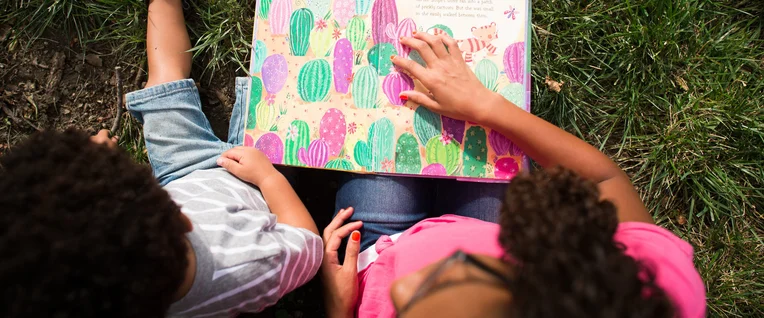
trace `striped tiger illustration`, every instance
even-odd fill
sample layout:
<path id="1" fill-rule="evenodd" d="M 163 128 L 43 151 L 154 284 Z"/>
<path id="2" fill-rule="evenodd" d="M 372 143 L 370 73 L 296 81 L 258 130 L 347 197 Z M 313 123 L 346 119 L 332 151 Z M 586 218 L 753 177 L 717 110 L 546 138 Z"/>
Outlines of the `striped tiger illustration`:
<path id="1" fill-rule="evenodd" d="M 461 51 L 463 52 L 465 61 L 470 64 L 473 60 L 472 55 L 483 50 L 488 50 L 488 56 L 495 56 L 497 48 L 491 44 L 492 41 L 498 38 L 496 23 L 492 22 L 491 24 L 478 27 L 472 27 L 471 31 L 474 37 L 456 41 Z M 432 32 L 436 35 L 443 34 L 447 34 L 447 32 L 441 29 L 434 28 Z"/>

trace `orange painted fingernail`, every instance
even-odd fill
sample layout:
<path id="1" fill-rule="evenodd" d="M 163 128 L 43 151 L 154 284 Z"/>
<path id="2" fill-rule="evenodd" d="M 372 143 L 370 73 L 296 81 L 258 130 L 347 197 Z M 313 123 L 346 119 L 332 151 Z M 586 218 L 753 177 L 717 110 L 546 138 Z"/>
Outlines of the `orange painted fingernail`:
<path id="1" fill-rule="evenodd" d="M 392 60 L 394 60 L 395 56 L 396 55 L 391 55 L 390 58 Z"/>
<path id="2" fill-rule="evenodd" d="M 354 231 L 351 235 L 351 240 L 356 241 L 354 242 L 359 242 L 360 240 L 360 232 L 356 231 Z"/>
<path id="3" fill-rule="evenodd" d="M 417 33 L 417 32 L 415 29 L 413 32 L 412 30 L 412 35 Z"/>
<path id="4" fill-rule="evenodd" d="M 405 95 L 400 95 L 399 97 L 402 101 L 406 102 L 404 101 L 408 101 L 408 97 Z"/>

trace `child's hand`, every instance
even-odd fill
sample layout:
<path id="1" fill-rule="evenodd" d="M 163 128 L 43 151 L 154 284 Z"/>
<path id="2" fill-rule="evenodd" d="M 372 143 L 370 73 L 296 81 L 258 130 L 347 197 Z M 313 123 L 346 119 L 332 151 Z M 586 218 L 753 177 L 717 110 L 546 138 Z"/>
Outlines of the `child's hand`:
<path id="1" fill-rule="evenodd" d="M 105 129 L 101 129 L 96 135 L 90 137 L 90 140 L 95 143 L 99 144 L 103 144 L 109 147 L 110 148 L 116 148 L 117 146 L 117 142 L 119 138 L 118 136 L 114 136 L 110 138 L 109 137 L 110 131 Z"/>
<path id="2" fill-rule="evenodd" d="M 340 210 L 333 220 L 326 228 L 323 233 L 324 249 L 324 256 L 322 264 L 321 273 L 324 286 L 324 296 L 328 317 L 352 317 L 358 295 L 358 280 L 357 263 L 360 250 L 360 234 L 359 229 L 363 226 L 360 220 L 343 225 L 353 212 L 353 207 L 348 208 Z M 337 254 L 343 238 L 350 236 L 346 249 L 344 261 L 341 265 Z"/>
<path id="3" fill-rule="evenodd" d="M 271 177 L 280 175 L 268 158 L 260 151 L 254 148 L 244 147 L 239 146 L 223 153 L 216 163 L 240 179 L 251 183 L 259 187 L 265 183 Z"/>

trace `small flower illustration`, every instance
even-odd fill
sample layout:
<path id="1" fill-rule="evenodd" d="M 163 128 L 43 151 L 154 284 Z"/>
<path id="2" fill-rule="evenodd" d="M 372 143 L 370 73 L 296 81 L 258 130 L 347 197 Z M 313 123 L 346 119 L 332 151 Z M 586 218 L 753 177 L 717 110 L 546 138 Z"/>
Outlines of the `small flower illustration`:
<path id="1" fill-rule="evenodd" d="M 440 138 L 441 143 L 444 145 L 449 145 L 451 142 L 453 138 L 453 134 L 443 133 Z"/>
<path id="2" fill-rule="evenodd" d="M 382 170 L 383 170 L 386 172 L 392 172 L 393 163 L 394 162 L 386 158 L 382 161 L 381 166 Z"/>
<path id="3" fill-rule="evenodd" d="M 333 38 L 334 40 L 338 40 L 341 36 L 341 31 L 338 29 L 334 29 L 333 34 Z"/>
<path id="4" fill-rule="evenodd" d="M 273 105 L 275 102 L 275 95 L 273 94 L 268 94 L 266 97 L 266 101 L 268 105 Z"/>
<path id="5" fill-rule="evenodd" d="M 322 30 L 327 27 L 327 22 L 323 19 L 319 19 L 319 20 L 315 22 L 315 28 L 319 30 Z"/>
<path id="6" fill-rule="evenodd" d="M 355 122 L 351 122 L 348 127 L 348 133 L 353 134 L 356 132 L 357 127 Z"/>
<path id="7" fill-rule="evenodd" d="M 286 137 L 290 140 L 295 140 L 299 137 L 299 133 L 298 128 L 294 125 L 290 125 L 288 128 Z"/>

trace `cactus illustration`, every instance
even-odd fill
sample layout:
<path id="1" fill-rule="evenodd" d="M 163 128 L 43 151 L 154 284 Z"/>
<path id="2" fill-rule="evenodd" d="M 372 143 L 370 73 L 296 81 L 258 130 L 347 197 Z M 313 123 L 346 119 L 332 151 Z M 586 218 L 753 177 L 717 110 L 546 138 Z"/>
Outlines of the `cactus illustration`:
<path id="1" fill-rule="evenodd" d="M 354 61 L 352 45 L 348 39 L 343 38 L 337 41 L 335 45 L 334 52 L 333 70 L 335 91 L 342 94 L 347 94 L 352 80 L 352 74 Z"/>
<path id="2" fill-rule="evenodd" d="M 259 18 L 263 20 L 268 20 L 272 0 L 261 0 L 257 2 L 257 6 L 258 14 Z"/>
<path id="3" fill-rule="evenodd" d="M 512 179 L 519 171 L 519 167 L 517 162 L 513 157 L 503 158 L 498 160 L 495 164 L 494 169 L 494 177 L 498 179 Z"/>
<path id="4" fill-rule="evenodd" d="M 300 148 L 309 148 L 310 136 L 310 132 L 308 124 L 301 120 L 294 120 L 288 128 L 285 143 L 285 156 L 284 160 L 287 165 L 300 166 L 305 166 L 299 160 L 298 154 Z"/>
<path id="5" fill-rule="evenodd" d="M 423 58 L 421 56 L 417 51 L 410 51 L 409 56 L 409 58 L 424 67 L 427 67 L 427 65 Z"/>
<path id="6" fill-rule="evenodd" d="M 427 32 L 430 33 L 434 33 L 432 32 L 435 28 L 436 29 L 443 31 L 449 35 L 449 37 L 454 37 L 453 35 L 453 31 L 447 26 L 440 24 L 436 24 L 429 28 L 428 28 Z"/>
<path id="7" fill-rule="evenodd" d="M 255 76 L 251 77 L 250 92 L 250 99 L 249 104 L 251 105 L 255 105 L 258 103 L 262 100 L 263 88 L 263 84 L 261 79 Z"/>
<path id="8" fill-rule="evenodd" d="M 351 19 L 347 25 L 346 36 L 351 43 L 354 51 L 361 51 L 365 49 L 366 45 L 366 26 L 364 20 L 357 16 Z"/>
<path id="9" fill-rule="evenodd" d="M 386 35 L 390 38 L 391 42 L 400 56 L 406 58 L 411 50 L 409 47 L 405 47 L 400 43 L 399 39 L 402 37 L 411 37 L 413 33 L 417 29 L 416 24 L 411 18 L 406 18 L 396 25 L 392 24 L 388 24 L 385 30 Z"/>
<path id="10" fill-rule="evenodd" d="M 522 84 L 518 83 L 511 83 L 501 89 L 500 93 L 503 97 L 522 109 L 527 110 L 525 106 L 525 90 Z"/>
<path id="11" fill-rule="evenodd" d="M 373 171 L 382 172 L 386 171 L 382 167 L 384 161 L 392 161 L 395 155 L 394 148 L 394 131 L 395 129 L 393 124 L 388 118 L 382 118 L 371 124 L 369 129 L 368 140 L 368 144 L 371 150 L 371 163 Z"/>
<path id="12" fill-rule="evenodd" d="M 464 136 L 465 126 L 465 121 L 455 119 L 445 116 L 441 116 L 443 131 L 447 134 L 451 136 L 457 141 L 461 144 L 463 140 Z"/>
<path id="13" fill-rule="evenodd" d="M 340 158 L 339 159 L 335 159 L 330 161 L 326 164 L 324 168 L 328 169 L 339 170 L 347 171 L 351 171 L 355 170 L 355 167 L 351 161 L 346 159 Z"/>
<path id="14" fill-rule="evenodd" d="M 396 55 L 396 49 L 392 44 L 388 43 L 380 43 L 373 46 L 368 52 L 367 57 L 369 64 L 375 68 L 379 76 L 384 76 L 388 75 L 393 67 L 391 56 Z"/>
<path id="15" fill-rule="evenodd" d="M 505 50 L 503 63 L 505 72 L 508 78 L 511 83 L 522 83 L 525 76 L 525 42 L 518 42 L 510 45 Z"/>
<path id="16" fill-rule="evenodd" d="M 354 102 L 357 108 L 367 109 L 376 108 L 377 106 L 376 100 L 377 100 L 379 85 L 379 80 L 376 70 L 371 66 L 366 66 L 359 68 L 354 77 L 352 89 L 352 94 Z"/>
<path id="17" fill-rule="evenodd" d="M 257 73 L 261 72 L 263 63 L 266 57 L 267 53 L 267 49 L 265 44 L 262 40 L 257 40 L 254 45 L 252 53 L 254 57 L 252 63 L 252 72 Z"/>
<path id="18" fill-rule="evenodd" d="M 383 79 L 383 92 L 387 97 L 391 104 L 400 106 L 405 104 L 406 102 L 399 97 L 401 92 L 414 89 L 414 82 L 409 76 L 404 73 L 398 72 L 393 70 Z"/>
<path id="19" fill-rule="evenodd" d="M 329 148 L 329 156 L 337 156 L 341 151 L 344 145 L 347 131 L 345 117 L 343 113 L 338 109 L 334 108 L 330 108 L 323 116 L 320 122 L 319 135 L 321 140 L 325 142 Z"/>
<path id="20" fill-rule="evenodd" d="M 314 17 L 312 11 L 303 7 L 293 12 L 290 18 L 289 41 L 291 54 L 295 56 L 305 56 L 309 47 L 309 38 L 314 22 Z"/>
<path id="21" fill-rule="evenodd" d="M 404 133 L 398 139 L 395 152 L 395 172 L 399 173 L 416 174 L 420 172 L 422 168 L 419 147 L 416 137 L 409 133 Z"/>
<path id="22" fill-rule="evenodd" d="M 499 70 L 495 63 L 487 59 L 484 59 L 479 62 L 475 68 L 475 74 L 482 84 L 487 88 L 493 91 L 497 91 L 497 82 L 499 75 Z"/>
<path id="23" fill-rule="evenodd" d="M 258 119 L 257 110 L 258 105 L 265 103 L 265 101 L 258 101 L 259 98 L 255 97 L 255 93 L 250 94 L 250 101 L 248 106 L 248 110 L 246 124 L 246 129 L 251 130 L 256 128 Z"/>
<path id="24" fill-rule="evenodd" d="M 254 147 L 254 141 L 251 135 L 247 134 L 245 134 L 244 139 L 244 146 L 247 147 Z"/>
<path id="25" fill-rule="evenodd" d="M 271 162 L 275 164 L 281 164 L 284 156 L 284 147 L 281 140 L 277 134 L 273 133 L 266 133 L 260 137 L 254 147 L 264 153 Z"/>
<path id="26" fill-rule="evenodd" d="M 464 138 L 463 167 L 463 175 L 468 177 L 483 178 L 486 176 L 487 150 L 486 133 L 484 129 L 477 126 L 473 126 L 467 130 L 466 136 Z"/>
<path id="27" fill-rule="evenodd" d="M 270 95 L 274 95 L 282 89 L 288 76 L 288 69 L 287 62 L 283 55 L 276 54 L 267 57 L 264 61 L 261 75 L 265 90 Z"/>
<path id="28" fill-rule="evenodd" d="M 322 168 L 328 162 L 329 152 L 329 148 L 323 140 L 315 140 L 311 142 L 308 148 L 303 148 L 299 149 L 298 154 L 298 158 L 301 163 L 309 167 L 315 167 Z"/>
<path id="29" fill-rule="evenodd" d="M 290 15 L 292 12 L 292 0 L 273 0 L 270 7 L 269 18 L 270 32 L 274 35 L 283 35 L 288 32 Z"/>
<path id="30" fill-rule="evenodd" d="M 368 15 L 369 11 L 374 0 L 355 0 L 355 15 L 362 16 Z"/>
<path id="31" fill-rule="evenodd" d="M 263 131 L 270 131 L 272 127 L 274 127 L 279 114 L 279 110 L 274 106 L 267 103 L 267 101 L 262 101 L 256 105 L 256 127 Z"/>
<path id="32" fill-rule="evenodd" d="M 460 163 L 459 153 L 460 151 L 460 145 L 453 139 L 446 135 L 432 137 L 426 144 L 425 149 L 425 158 L 428 164 L 439 163 L 445 167 L 448 175 L 454 174 L 459 167 Z"/>
<path id="33" fill-rule="evenodd" d="M 327 56 L 331 48 L 332 42 L 332 35 L 334 31 L 334 24 L 327 21 L 323 19 L 319 19 L 316 23 L 316 25 L 312 31 L 309 38 L 309 44 L 311 49 L 316 57 L 323 57 Z"/>
<path id="34" fill-rule="evenodd" d="M 309 9 L 315 14 L 320 17 L 323 17 L 329 11 L 330 5 L 330 0 L 305 0 L 306 2 L 307 8 Z"/>
<path id="35" fill-rule="evenodd" d="M 442 125 L 440 115 L 434 113 L 423 106 L 419 106 L 415 111 L 413 122 L 414 130 L 421 144 L 425 144 L 433 138 L 433 137 L 441 135 Z"/>
<path id="36" fill-rule="evenodd" d="M 448 175 L 446 169 L 442 164 L 438 163 L 434 163 L 429 165 L 424 168 L 423 168 L 421 173 L 422 175 L 437 176 L 444 176 Z"/>
<path id="37" fill-rule="evenodd" d="M 329 91 L 331 87 L 331 79 L 332 77 L 330 64 L 326 60 L 320 59 L 312 60 L 303 65 L 298 76 L 297 89 L 300 97 L 303 101 L 310 102 L 317 102 L 325 100 L 328 96 Z"/>
<path id="38" fill-rule="evenodd" d="M 372 159 L 371 150 L 369 147 L 367 142 L 359 140 L 354 147 L 354 158 L 357 164 L 362 167 L 366 169 L 366 171 L 371 171 L 371 165 Z"/>
<path id="39" fill-rule="evenodd" d="M 376 0 L 373 5 L 371 13 L 372 19 L 372 37 L 374 44 L 385 42 L 393 44 L 393 42 L 391 38 L 387 36 L 386 31 L 388 24 L 398 26 L 398 12 L 396 2 L 396 0 Z"/>
<path id="40" fill-rule="evenodd" d="M 516 145 L 507 138 L 497 131 L 493 130 L 490 133 L 488 138 L 489 144 L 496 154 L 498 156 L 503 156 L 508 154 L 514 156 L 518 156 L 523 154 L 522 150 Z"/>
<path id="41" fill-rule="evenodd" d="M 351 18 L 354 16 L 354 12 L 356 8 L 356 0 L 335 0 L 334 3 L 333 12 L 334 18 L 338 25 L 342 28 L 346 27 Z"/>

